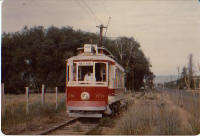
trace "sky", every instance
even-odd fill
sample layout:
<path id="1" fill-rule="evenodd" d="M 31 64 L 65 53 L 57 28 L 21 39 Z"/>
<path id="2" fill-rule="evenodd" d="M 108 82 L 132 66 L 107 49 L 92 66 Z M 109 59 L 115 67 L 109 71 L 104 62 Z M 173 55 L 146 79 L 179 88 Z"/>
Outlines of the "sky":
<path id="1" fill-rule="evenodd" d="M 200 2 L 197 0 L 4 0 L 2 7 L 2 32 L 13 32 L 21 30 L 26 25 L 29 27 L 39 25 L 47 27 L 53 25 L 58 27 L 67 26 L 73 26 L 73 28 L 96 33 L 99 31 L 95 26 L 102 24 L 107 25 L 109 16 L 111 16 L 111 18 L 106 36 L 111 37 L 126 36 L 135 38 L 141 45 L 141 47 L 147 58 L 149 58 L 152 65 L 151 69 L 155 75 L 172 75 L 177 74 L 177 67 L 187 66 L 188 60 L 188 56 L 191 52 L 194 57 L 194 62 L 197 72 L 197 64 L 200 64 Z"/>

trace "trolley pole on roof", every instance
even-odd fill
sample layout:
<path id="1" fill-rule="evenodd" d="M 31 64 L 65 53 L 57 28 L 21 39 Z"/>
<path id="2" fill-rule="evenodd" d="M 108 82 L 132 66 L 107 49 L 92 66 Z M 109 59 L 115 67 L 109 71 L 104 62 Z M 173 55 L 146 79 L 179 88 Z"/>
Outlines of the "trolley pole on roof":
<path id="1" fill-rule="evenodd" d="M 106 27 L 101 24 L 101 25 L 95 27 L 98 27 L 100 30 L 100 39 L 99 43 L 100 47 L 102 46 L 103 38 L 103 28 L 108 28 Z"/>

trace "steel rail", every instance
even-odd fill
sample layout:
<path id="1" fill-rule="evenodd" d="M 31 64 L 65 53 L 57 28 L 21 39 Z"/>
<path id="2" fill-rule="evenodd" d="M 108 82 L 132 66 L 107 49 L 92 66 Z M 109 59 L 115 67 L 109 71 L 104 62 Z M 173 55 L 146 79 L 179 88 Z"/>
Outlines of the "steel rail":
<path id="1" fill-rule="evenodd" d="M 76 118 L 74 118 L 65 122 L 53 127 L 43 131 L 44 132 L 40 132 L 39 134 L 36 135 L 46 135 L 62 127 L 74 122 L 78 120 L 80 118 L 78 117 Z"/>

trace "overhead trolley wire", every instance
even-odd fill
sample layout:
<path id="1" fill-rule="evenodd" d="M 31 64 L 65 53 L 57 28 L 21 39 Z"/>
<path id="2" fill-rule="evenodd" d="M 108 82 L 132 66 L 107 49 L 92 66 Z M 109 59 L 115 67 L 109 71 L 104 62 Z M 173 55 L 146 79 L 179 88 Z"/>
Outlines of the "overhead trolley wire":
<path id="1" fill-rule="evenodd" d="M 104 10 L 107 15 L 109 16 L 108 21 L 106 28 L 106 30 L 104 34 L 104 36 L 106 36 L 108 29 L 108 28 L 111 18 L 110 12 L 109 12 L 107 7 L 105 3 L 104 2 L 106 1 L 102 0 L 98 0 L 102 3 L 101 4 L 105 10 Z"/>
<path id="2" fill-rule="evenodd" d="M 88 12 L 91 16 L 92 17 L 93 17 L 96 23 L 96 24 L 100 24 L 98 23 L 103 24 L 101 20 L 95 15 L 95 13 L 91 8 L 88 3 L 84 0 L 75 0 L 78 5 L 83 9 L 87 11 L 87 14 Z M 110 25 L 111 16 L 110 16 L 105 4 L 103 4 L 105 3 L 101 0 L 102 4 L 104 7 L 104 9 L 107 9 L 105 11 L 108 13 L 105 13 L 109 15 L 108 24 L 107 22 L 106 32 L 105 30 L 104 36 L 106 36 L 108 29 L 109 23 Z"/>
<path id="3" fill-rule="evenodd" d="M 98 22 L 102 24 L 101 20 L 97 17 L 93 11 L 85 1 L 86 0 L 81 0 L 82 3 L 87 7 L 90 12 Z"/>
<path id="4" fill-rule="evenodd" d="M 90 10 L 89 12 L 87 8 L 86 10 L 86 7 L 82 4 L 84 3 L 82 3 L 78 0 L 74 0 L 79 6 L 81 9 L 85 10 L 86 13 L 90 15 L 89 16 L 93 18 L 95 22 L 96 25 L 99 24 L 98 21 L 94 18 L 95 17 L 91 15 Z"/>
<path id="5" fill-rule="evenodd" d="M 99 0 L 102 4 L 105 10 L 104 10 L 106 13 L 107 14 L 110 16 L 111 16 L 110 12 L 109 12 L 107 7 L 105 3 L 104 4 L 104 0 Z"/>

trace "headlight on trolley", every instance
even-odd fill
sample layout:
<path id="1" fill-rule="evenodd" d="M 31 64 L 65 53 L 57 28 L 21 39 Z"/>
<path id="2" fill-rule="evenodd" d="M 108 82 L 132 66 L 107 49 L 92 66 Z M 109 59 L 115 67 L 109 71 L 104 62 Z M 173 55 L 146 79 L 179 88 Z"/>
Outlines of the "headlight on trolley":
<path id="1" fill-rule="evenodd" d="M 90 96 L 91 95 L 87 92 L 82 92 L 81 95 L 81 100 L 89 100 Z"/>

